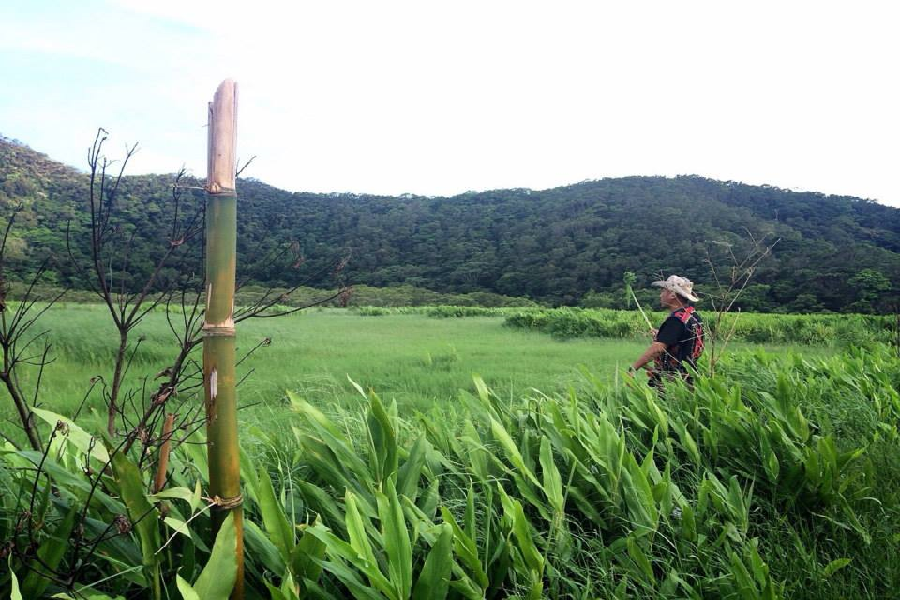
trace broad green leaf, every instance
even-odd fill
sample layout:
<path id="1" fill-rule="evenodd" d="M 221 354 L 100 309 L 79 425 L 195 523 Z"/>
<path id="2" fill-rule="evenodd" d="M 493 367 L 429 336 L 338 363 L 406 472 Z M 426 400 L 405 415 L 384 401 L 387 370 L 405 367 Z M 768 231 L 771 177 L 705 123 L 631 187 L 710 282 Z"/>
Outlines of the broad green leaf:
<path id="1" fill-rule="evenodd" d="M 286 563 L 280 551 L 263 531 L 253 520 L 244 519 L 244 540 L 247 556 L 252 558 L 253 562 L 271 573 L 283 573 L 286 567 Z"/>
<path id="2" fill-rule="evenodd" d="M 189 583 L 182 578 L 179 574 L 176 574 L 176 583 L 178 591 L 180 592 L 184 600 L 203 600 Z"/>
<path id="3" fill-rule="evenodd" d="M 198 479 L 195 484 L 194 492 L 189 502 L 192 514 L 196 512 L 203 502 L 201 483 L 199 479 Z"/>
<path id="4" fill-rule="evenodd" d="M 299 600 L 298 593 L 298 588 L 290 571 L 287 571 L 284 576 L 279 590 L 285 600 Z"/>
<path id="5" fill-rule="evenodd" d="M 184 487 L 175 487 L 173 488 L 168 488 L 154 494 L 146 496 L 150 502 L 157 502 L 166 499 L 180 499 L 192 504 L 194 497 L 194 493 L 191 489 Z"/>
<path id="6" fill-rule="evenodd" d="M 652 393 L 647 393 L 644 397 L 649 408 L 649 411 L 655 422 L 660 427 L 663 437 L 668 437 L 668 418 L 666 413 L 659 406 L 656 402 L 655 399 L 656 394 Z"/>
<path id="7" fill-rule="evenodd" d="M 754 538 L 747 546 L 747 550 L 745 550 L 745 556 L 749 559 L 751 570 L 756 581 L 760 588 L 765 588 L 770 581 L 768 567 L 758 553 L 758 539 Z"/>
<path id="8" fill-rule="evenodd" d="M 100 440 L 86 432 L 72 420 L 53 412 L 43 409 L 31 407 L 31 411 L 54 428 L 61 420 L 66 426 L 66 430 L 65 436 L 69 443 L 75 446 L 79 451 L 85 455 L 90 451 L 91 457 L 105 464 L 109 461 L 109 455 L 106 449 Z"/>
<path id="9" fill-rule="evenodd" d="M 500 422 L 495 419 L 491 418 L 491 431 L 507 458 L 515 468 L 517 472 L 523 474 L 536 486 L 541 486 L 533 473 L 528 469 L 518 448 L 510 435 Z"/>
<path id="10" fill-rule="evenodd" d="M 489 392 L 487 386 L 481 377 L 477 375 L 473 375 L 473 379 L 478 395 L 481 400 L 485 405 L 489 405 Z"/>
<path id="11" fill-rule="evenodd" d="M 279 550 L 286 563 L 290 560 L 290 556 L 294 546 L 293 530 L 285 515 L 284 511 L 276 496 L 270 476 L 266 468 L 262 468 L 259 472 L 258 479 L 258 498 L 264 527 L 270 539 Z"/>
<path id="12" fill-rule="evenodd" d="M 370 586 L 364 583 L 356 574 L 356 573 L 343 564 L 338 562 L 323 561 L 323 568 L 337 577 L 350 591 L 353 596 L 356 600 L 385 600 L 383 596 Z M 388 597 L 394 598 L 392 595 Z"/>
<path id="13" fill-rule="evenodd" d="M 165 524 L 169 526 L 172 530 L 183 535 L 190 537 L 191 535 L 189 528 L 186 522 L 180 519 L 172 517 L 166 517 L 164 520 Z"/>
<path id="14" fill-rule="evenodd" d="M 543 573 L 544 565 L 544 558 L 540 553 L 534 543 L 534 538 L 530 524 L 519 501 L 508 496 L 498 483 L 499 491 L 504 512 L 513 523 L 513 532 L 516 538 L 519 549 L 526 564 L 539 575 Z"/>
<path id="15" fill-rule="evenodd" d="M 326 546 L 322 541 L 306 531 L 307 526 L 302 526 L 302 534 L 291 555 L 291 571 L 298 580 L 317 581 L 322 571 L 321 562 L 324 558 L 326 551 Z M 314 525 L 318 525 L 322 522 L 317 516 Z"/>
<path id="16" fill-rule="evenodd" d="M 479 587 L 472 579 L 467 576 L 463 576 L 450 582 L 450 586 L 456 592 L 468 600 L 484 600 L 485 596 L 485 590 Z"/>
<path id="17" fill-rule="evenodd" d="M 763 465 L 770 482 L 776 483 L 780 472 L 780 465 L 777 457 L 772 448 L 767 431 L 762 431 L 760 437 L 760 450 L 763 461 Z"/>
<path id="18" fill-rule="evenodd" d="M 234 586 L 237 572 L 237 564 L 236 551 L 237 547 L 234 523 L 234 513 L 230 513 L 223 522 L 218 532 L 209 560 L 192 587 L 202 600 L 224 600 L 228 598 Z"/>
<path id="19" fill-rule="evenodd" d="M 746 533 L 748 529 L 749 525 L 748 513 L 749 507 L 741 489 L 736 476 L 732 476 L 729 481 L 728 494 L 728 503 L 731 513 L 737 521 L 735 524 L 739 526 L 742 533 Z"/>
<path id="20" fill-rule="evenodd" d="M 327 416 L 318 409 L 308 402 L 302 399 L 288 390 L 287 394 L 291 402 L 292 409 L 296 412 L 306 417 L 309 422 L 326 431 L 336 438 L 344 439 L 344 435 Z"/>
<path id="21" fill-rule="evenodd" d="M 159 557 L 156 551 L 161 547 L 160 534 L 158 523 L 158 511 L 147 499 L 144 493 L 142 477 L 136 466 L 121 452 L 115 452 L 112 457 L 112 465 L 115 479 L 122 497 L 126 504 L 131 521 L 135 524 L 135 528 L 141 541 L 142 563 L 145 574 L 153 589 L 157 591 L 159 584 Z"/>
<path id="22" fill-rule="evenodd" d="M 17 454 L 29 461 L 35 466 L 43 462 L 43 469 L 58 485 L 60 492 L 68 492 L 84 502 L 90 496 L 92 504 L 101 504 L 105 509 L 114 514 L 123 514 L 127 508 L 120 502 L 112 498 L 101 490 L 97 489 L 92 490 L 92 483 L 80 473 L 76 475 L 59 464 L 50 456 L 45 457 L 40 453 L 33 451 L 19 451 Z"/>
<path id="23" fill-rule="evenodd" d="M 436 515 L 437 509 L 441 499 L 440 494 L 440 480 L 435 477 L 431 482 L 423 495 L 419 499 L 417 505 L 430 520 L 434 519 Z"/>
<path id="24" fill-rule="evenodd" d="M 454 551 L 466 567 L 468 567 L 475 577 L 479 586 L 483 589 L 487 588 L 489 581 L 483 569 L 475 541 L 470 538 L 459 526 L 453 516 L 448 509 L 442 506 L 441 511 L 443 521 L 451 526 L 453 530 Z"/>
<path id="25" fill-rule="evenodd" d="M 750 600 L 758 597 L 758 590 L 749 572 L 741 559 L 735 552 L 730 552 L 730 557 L 731 573 L 735 580 L 741 597 Z"/>
<path id="26" fill-rule="evenodd" d="M 643 471 L 637 464 L 633 456 L 629 452 L 625 457 L 625 467 L 621 473 L 621 479 L 623 494 L 633 522 L 639 534 L 645 534 L 656 530 L 658 522 L 658 514 L 653 497 L 652 489 Z"/>
<path id="27" fill-rule="evenodd" d="M 651 564 L 645 553 L 639 547 L 634 537 L 630 536 L 626 540 L 627 551 L 645 577 L 651 582 L 655 582 L 655 578 Z"/>
<path id="28" fill-rule="evenodd" d="M 420 536 L 430 544 L 434 544 L 434 536 L 431 532 L 436 526 L 429 517 L 407 498 L 403 497 L 401 500 L 406 520 L 411 524 L 414 535 L 412 542 L 414 547 L 419 536 Z"/>
<path id="29" fill-rule="evenodd" d="M 408 598 L 412 588 L 412 553 L 408 530 L 401 506 L 398 500 L 393 479 L 389 479 L 386 486 L 386 494 L 378 494 L 377 498 L 382 530 L 383 544 L 387 559 L 388 573 L 399 598 Z"/>
<path id="30" fill-rule="evenodd" d="M 847 566 L 852 562 L 852 558 L 840 558 L 831 561 L 823 570 L 822 575 L 823 578 L 828 578 L 836 572 L 841 569 Z"/>
<path id="31" fill-rule="evenodd" d="M 206 477 L 208 473 L 209 469 L 207 447 L 205 437 L 198 433 L 189 438 L 187 443 L 180 444 L 175 453 L 184 455 L 184 465 L 190 467 L 192 472 L 199 477 Z"/>
<path id="32" fill-rule="evenodd" d="M 368 590 L 373 587 L 389 598 L 396 598 L 396 594 L 390 582 L 383 575 L 379 569 L 377 564 L 373 564 L 366 560 L 348 543 L 340 539 L 322 525 L 307 526 L 306 532 L 314 536 L 325 543 L 328 555 L 338 560 L 322 562 L 322 567 L 337 576 L 349 586 L 348 581 L 355 585 L 358 579 L 354 573 L 346 567 L 347 563 L 368 577 L 370 586 L 365 586 Z M 370 590 L 371 597 L 379 597 L 376 592 Z M 352 576 L 345 581 L 344 577 L 348 571 Z"/>
<path id="33" fill-rule="evenodd" d="M 256 466 L 243 448 L 239 448 L 240 456 L 240 467 L 241 477 L 243 484 L 243 495 L 255 502 L 258 502 L 258 495 L 259 483 Z"/>
<path id="34" fill-rule="evenodd" d="M 396 436 L 391 420 L 377 395 L 373 393 L 370 396 L 370 404 L 367 421 L 370 438 L 374 451 L 371 458 L 374 462 L 374 469 L 378 483 L 383 485 L 391 475 L 396 474 L 398 463 Z"/>
<path id="35" fill-rule="evenodd" d="M 691 542 L 696 542 L 697 538 L 697 529 L 694 512 L 690 505 L 686 504 L 681 507 L 681 528 L 682 536 L 687 540 Z"/>
<path id="36" fill-rule="evenodd" d="M 349 374 L 347 374 L 347 379 L 362 397 L 368 400 L 368 396 L 364 390 L 360 385 L 350 378 Z"/>
<path id="37" fill-rule="evenodd" d="M 470 481 L 467 492 L 466 499 L 466 507 L 463 518 L 463 526 L 466 533 L 472 540 L 477 539 L 475 508 L 475 494 L 473 486 Z"/>
<path id="38" fill-rule="evenodd" d="M 38 549 L 37 554 L 40 559 L 43 569 L 56 570 L 69 546 L 69 538 L 79 512 L 77 508 L 73 506 L 48 538 L 43 541 Z M 50 580 L 31 570 L 22 583 L 22 592 L 26 598 L 39 598 L 50 584 Z"/>
<path id="39" fill-rule="evenodd" d="M 418 484 L 420 479 L 422 470 L 425 464 L 426 456 L 430 446 L 424 434 L 422 434 L 416 441 L 413 446 L 398 473 L 397 491 L 399 495 L 407 497 L 414 501 L 417 497 L 419 492 Z"/>
<path id="40" fill-rule="evenodd" d="M 562 480 L 560 473 L 554 461 L 549 439 L 545 437 L 541 440 L 540 457 L 540 461 L 543 477 L 543 489 L 550 503 L 558 513 L 564 512 L 564 502 Z"/>
<path id="41" fill-rule="evenodd" d="M 697 465 L 701 465 L 702 463 L 698 448 L 696 442 L 684 424 L 678 419 L 674 419 L 672 422 L 673 427 L 678 435 L 682 448 L 686 451 L 691 460 Z"/>
<path id="42" fill-rule="evenodd" d="M 569 490 L 569 498 L 573 499 L 579 510 L 583 513 L 598 527 L 602 529 L 606 529 L 606 522 L 603 516 L 597 509 L 596 503 L 586 497 L 578 488 L 573 486 Z"/>
<path id="43" fill-rule="evenodd" d="M 356 496 L 348 490 L 345 496 L 345 509 L 346 511 L 345 522 L 350 540 L 350 545 L 356 553 L 358 557 L 365 562 L 366 567 L 371 568 L 378 569 L 378 565 L 370 542 L 366 528 L 366 524 L 363 520 L 356 503 Z"/>
<path id="44" fill-rule="evenodd" d="M 446 597 L 449 587 L 451 570 L 453 563 L 452 551 L 453 543 L 453 529 L 448 523 L 444 523 L 439 526 L 440 532 L 427 557 L 414 588 L 412 596 L 413 600 L 442 600 Z"/>
<path id="45" fill-rule="evenodd" d="M 348 469 L 363 479 L 370 476 L 370 470 L 363 460 L 359 458 L 351 442 L 341 430 L 319 410 L 307 402 L 300 399 L 289 392 L 288 394 L 292 402 L 292 410 L 303 416 L 314 431 L 320 442 L 328 448 L 329 454 L 333 454 L 338 458 L 337 465 L 342 469 Z M 302 431 L 298 437 L 302 443 Z M 295 428 L 295 432 L 301 431 Z"/>
<path id="46" fill-rule="evenodd" d="M 18 581 L 17 577 L 12 567 L 12 557 L 11 554 L 8 558 L 8 564 L 11 581 L 11 593 L 10 600 L 23 600 Z"/>
<path id="47" fill-rule="evenodd" d="M 311 510 L 317 512 L 322 518 L 324 525 L 333 529 L 343 536 L 345 532 L 344 519 L 345 521 L 345 513 L 338 504 L 333 496 L 321 488 L 311 483 L 302 480 L 294 484 L 300 489 L 304 499 Z"/>
<path id="48" fill-rule="evenodd" d="M 270 600 L 290 600 L 281 590 L 270 583 L 266 580 L 265 584 L 267 588 L 270 593 Z"/>
<path id="49" fill-rule="evenodd" d="M 487 567 L 488 579 L 490 583 L 485 595 L 489 597 L 496 597 L 504 586 L 505 581 L 513 570 L 517 573 L 528 568 L 522 562 L 520 553 L 516 552 L 508 534 L 500 533 L 494 543 L 494 550 L 489 559 Z M 533 573 L 529 570 L 526 576 L 533 577 Z"/>

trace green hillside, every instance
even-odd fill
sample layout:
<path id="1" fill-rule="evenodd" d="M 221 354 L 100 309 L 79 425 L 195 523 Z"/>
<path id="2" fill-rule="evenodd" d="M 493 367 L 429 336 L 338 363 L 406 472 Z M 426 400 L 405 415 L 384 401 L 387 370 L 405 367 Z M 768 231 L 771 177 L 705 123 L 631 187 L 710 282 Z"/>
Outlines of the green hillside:
<path id="1" fill-rule="evenodd" d="M 252 179 L 240 180 L 239 268 L 252 283 L 287 285 L 302 279 L 312 286 L 329 287 L 337 264 L 349 256 L 341 275 L 350 283 L 374 286 L 412 285 L 443 292 L 488 291 L 555 304 L 617 305 L 624 271 L 635 271 L 642 286 L 660 273 L 679 272 L 695 280 L 701 289 L 712 282 L 706 253 L 721 268 L 728 266 L 726 241 L 738 258 L 747 254 L 750 236 L 770 242 L 780 238 L 770 257 L 763 260 L 742 302 L 745 310 L 888 310 L 893 302 L 889 283 L 900 278 L 900 211 L 871 201 L 685 176 L 676 178 L 634 177 L 590 181 L 542 191 L 511 189 L 440 197 L 289 193 Z M 47 254 L 53 257 L 50 280 L 81 289 L 86 284 L 68 256 L 85 256 L 88 176 L 6 138 L 0 141 L 0 205 L 5 211 L 22 204 L 9 249 L 11 278 L 25 278 Z M 110 221 L 121 235 L 135 284 L 168 243 L 166 222 L 172 211 L 171 175 L 125 177 Z M 163 280 L 200 269 L 198 244 L 185 244 Z M 202 205 L 203 192 L 186 188 L 178 208 L 182 219 Z"/>

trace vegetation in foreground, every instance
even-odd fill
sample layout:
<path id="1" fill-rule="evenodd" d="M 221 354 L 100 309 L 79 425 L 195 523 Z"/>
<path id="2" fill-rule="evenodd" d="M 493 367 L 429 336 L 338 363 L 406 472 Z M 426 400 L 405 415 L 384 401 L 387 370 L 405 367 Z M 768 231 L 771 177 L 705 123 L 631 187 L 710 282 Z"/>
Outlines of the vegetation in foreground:
<path id="1" fill-rule="evenodd" d="M 900 445 L 900 363 L 887 346 L 822 358 L 746 353 L 724 361 L 715 379 L 700 378 L 694 393 L 673 387 L 662 400 L 640 383 L 616 386 L 591 379 L 563 394 L 495 394 L 476 379 L 476 394 L 461 393 L 457 402 L 415 414 L 368 391 L 357 407 L 329 410 L 294 395 L 292 420 L 244 435 L 243 469 L 247 523 L 247 581 L 252 597 L 269 598 L 636 598 L 819 598 L 890 597 L 900 581 L 894 558 L 900 548 Z M 210 522 L 204 500 L 206 455 L 202 444 L 181 443 L 172 454 L 167 488 L 148 496 L 148 477 L 132 466 L 137 457 L 112 454 L 74 423 L 42 410 L 53 440 L 47 455 L 4 448 L 0 534 L 17 545 L 6 547 L 10 566 L 22 597 L 146 598 L 149 581 L 162 581 L 169 598 L 224 598 L 234 576 L 224 550 L 234 539 L 221 534 L 213 548 L 205 547 Z M 70 570 L 74 580 L 50 582 L 38 576 L 43 564 Z M 84 484 L 85 469 L 105 473 L 94 490 Z M 89 547 L 96 551 L 90 561 L 77 562 Z"/>

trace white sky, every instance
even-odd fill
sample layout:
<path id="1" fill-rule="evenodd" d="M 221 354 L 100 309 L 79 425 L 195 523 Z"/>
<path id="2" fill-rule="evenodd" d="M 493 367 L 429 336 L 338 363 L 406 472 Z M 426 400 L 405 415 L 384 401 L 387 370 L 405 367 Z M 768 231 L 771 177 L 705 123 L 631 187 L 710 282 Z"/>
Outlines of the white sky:
<path id="1" fill-rule="evenodd" d="M 900 207 L 900 177 L 897 173 L 900 116 L 898 19 L 890 1 L 618 2 L 468 0 L 269 2 L 137 0 L 2 0 L 0 10 L 0 131 L 73 166 L 84 168 L 86 149 L 99 125 L 111 132 L 111 154 L 136 141 L 143 147 L 129 173 L 172 172 L 184 164 L 205 178 L 206 106 L 220 81 L 230 76 L 240 84 L 238 156 L 258 156 L 246 174 L 291 191 L 450 195 L 465 191 L 513 187 L 544 188 L 615 176 L 697 174 L 717 179 L 865 197 Z"/>

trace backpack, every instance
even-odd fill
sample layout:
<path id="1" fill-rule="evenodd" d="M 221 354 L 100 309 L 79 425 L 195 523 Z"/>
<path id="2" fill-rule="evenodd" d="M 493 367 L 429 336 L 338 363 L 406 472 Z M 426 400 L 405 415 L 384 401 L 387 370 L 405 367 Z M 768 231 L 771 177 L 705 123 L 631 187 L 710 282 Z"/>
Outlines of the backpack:
<path id="1" fill-rule="evenodd" d="M 674 312 L 673 315 L 681 320 L 681 321 L 692 334 L 693 343 L 689 352 L 682 352 L 681 355 L 686 358 L 689 357 L 695 364 L 704 351 L 704 333 L 703 324 L 699 317 L 695 312 L 694 307 L 688 307 L 684 307 Z"/>

